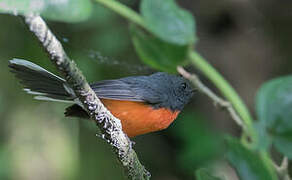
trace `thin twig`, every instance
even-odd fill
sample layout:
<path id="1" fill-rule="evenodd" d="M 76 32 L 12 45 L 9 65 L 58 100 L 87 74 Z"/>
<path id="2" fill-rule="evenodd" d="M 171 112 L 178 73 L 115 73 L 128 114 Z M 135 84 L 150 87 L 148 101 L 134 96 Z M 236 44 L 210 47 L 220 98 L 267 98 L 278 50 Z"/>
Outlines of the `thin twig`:
<path id="1" fill-rule="evenodd" d="M 137 179 L 141 180 L 150 178 L 150 174 L 140 162 L 135 152 L 132 148 L 131 142 L 127 136 L 123 133 L 120 120 L 114 117 L 104 106 L 91 88 L 83 75 L 76 65 L 66 54 L 61 44 L 50 30 L 42 18 L 31 14 L 31 15 L 24 16 L 24 20 L 29 29 L 38 39 L 48 54 L 51 60 L 63 75 L 67 82 L 71 87 L 90 116 L 96 122 L 97 126 L 101 129 L 102 135 L 101 137 L 107 141 L 112 146 L 114 151 L 116 154 L 119 161 L 123 167 L 129 179 Z"/>
<path id="2" fill-rule="evenodd" d="M 218 105 L 226 109 L 229 113 L 231 117 L 240 127 L 245 128 L 244 123 L 243 125 L 242 121 L 233 108 L 230 102 L 224 100 L 217 95 L 213 92 L 206 86 L 201 82 L 197 75 L 193 74 L 191 74 L 184 69 L 183 67 L 179 66 L 178 65 L 177 70 L 183 77 L 187 79 L 202 93 L 206 95 L 211 99 L 212 99 L 216 107 Z"/>
<path id="3" fill-rule="evenodd" d="M 280 179 L 281 180 L 291 180 L 291 179 L 289 175 L 288 169 L 289 163 L 289 161 L 287 157 L 283 157 L 283 159 L 280 166 L 279 166 L 275 164 L 274 165 L 278 175 Z"/>

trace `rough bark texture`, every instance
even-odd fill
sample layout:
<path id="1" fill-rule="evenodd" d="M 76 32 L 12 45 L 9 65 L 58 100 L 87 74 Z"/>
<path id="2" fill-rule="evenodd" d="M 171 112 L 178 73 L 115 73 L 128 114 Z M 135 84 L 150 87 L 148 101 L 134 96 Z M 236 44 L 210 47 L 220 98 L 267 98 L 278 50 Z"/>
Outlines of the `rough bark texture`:
<path id="1" fill-rule="evenodd" d="M 95 93 L 90 87 L 85 78 L 74 62 L 67 56 L 61 44 L 50 30 L 44 21 L 40 16 L 32 15 L 25 15 L 24 20 L 30 30 L 38 39 L 48 54 L 51 60 L 63 75 L 64 77 L 86 109 L 91 118 L 94 119 L 97 125 L 101 130 L 103 139 L 107 141 L 113 148 L 113 149 L 116 154 L 119 161 L 123 167 L 129 179 L 138 179 L 136 180 L 150 179 L 150 174 L 139 161 L 139 160 L 134 150 L 132 149 L 131 142 L 127 136 L 123 132 L 120 120 L 114 117 L 105 107 L 98 98 Z"/>

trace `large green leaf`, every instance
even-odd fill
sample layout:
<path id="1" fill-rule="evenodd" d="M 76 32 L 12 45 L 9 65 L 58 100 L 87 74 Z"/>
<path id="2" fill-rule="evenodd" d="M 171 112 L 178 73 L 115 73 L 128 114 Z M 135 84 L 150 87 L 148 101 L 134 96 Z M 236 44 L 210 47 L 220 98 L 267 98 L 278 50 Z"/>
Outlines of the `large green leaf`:
<path id="1" fill-rule="evenodd" d="M 191 44 L 195 42 L 195 25 L 193 16 L 187 11 L 182 9 L 176 4 L 174 0 L 143 0 L 140 7 L 142 15 L 147 26 L 150 31 L 155 35 L 163 40 L 167 42 L 176 44 L 180 45 L 184 45 Z"/>
<path id="2" fill-rule="evenodd" d="M 52 20 L 68 22 L 77 22 L 82 21 L 86 19 L 90 16 L 92 7 L 90 0 L 0 0 L 0 12 L 3 13 L 17 14 L 38 13 L 44 17 Z"/>
<path id="3" fill-rule="evenodd" d="M 250 150 L 245 147 L 236 139 L 231 137 L 227 137 L 226 139 L 227 145 L 227 158 L 230 163 L 235 169 L 237 173 L 241 180 L 277 180 L 277 176 L 270 163 L 270 161 L 264 161 L 258 153 Z"/>
<path id="4" fill-rule="evenodd" d="M 216 177 L 215 177 L 209 173 L 207 169 L 202 168 L 196 171 L 196 179 L 199 180 L 221 180 L 220 178 Z"/>
<path id="5" fill-rule="evenodd" d="M 136 26 L 132 25 L 131 27 L 132 37 L 133 43 L 137 53 L 142 61 L 147 64 L 154 68 L 164 71 L 171 72 L 176 72 L 176 66 L 179 65 L 185 64 L 186 60 L 186 55 L 188 50 L 188 46 L 180 46 L 172 44 L 170 44 L 159 39 L 151 35 L 147 34 Z"/>
<path id="6" fill-rule="evenodd" d="M 270 141 L 275 145 L 276 149 L 284 154 L 290 158 L 292 158 L 292 76 L 286 76 L 288 77 L 283 77 L 272 80 L 266 83 L 262 86 L 257 94 L 256 103 L 256 110 L 259 121 L 257 128 L 259 133 L 259 146 L 262 146 L 261 142 Z"/>

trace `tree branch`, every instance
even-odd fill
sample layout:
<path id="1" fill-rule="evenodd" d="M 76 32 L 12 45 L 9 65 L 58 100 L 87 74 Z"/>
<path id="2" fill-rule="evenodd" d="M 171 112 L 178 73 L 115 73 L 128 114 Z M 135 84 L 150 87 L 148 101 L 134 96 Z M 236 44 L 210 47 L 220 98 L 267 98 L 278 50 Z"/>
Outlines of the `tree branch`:
<path id="1" fill-rule="evenodd" d="M 141 180 L 150 178 L 150 174 L 139 161 L 139 160 L 135 152 L 132 148 L 131 142 L 127 136 L 123 132 L 120 120 L 114 117 L 104 106 L 91 88 L 83 75 L 76 65 L 66 54 L 61 44 L 50 30 L 42 18 L 31 14 L 24 17 L 24 20 L 29 29 L 38 39 L 48 54 L 51 60 L 62 74 L 77 96 L 92 119 L 96 122 L 97 126 L 101 129 L 102 135 L 101 137 L 111 145 L 119 161 L 123 167 L 129 179 L 134 179 Z"/>
<path id="2" fill-rule="evenodd" d="M 218 105 L 226 109 L 229 113 L 231 117 L 240 127 L 245 128 L 245 126 L 242 122 L 242 121 L 233 108 L 230 102 L 224 100 L 217 95 L 213 92 L 206 86 L 205 86 L 195 74 L 191 74 L 184 69 L 183 67 L 179 66 L 178 65 L 177 70 L 184 78 L 185 78 L 192 82 L 193 85 L 202 93 L 208 96 L 214 103 L 216 107 Z"/>

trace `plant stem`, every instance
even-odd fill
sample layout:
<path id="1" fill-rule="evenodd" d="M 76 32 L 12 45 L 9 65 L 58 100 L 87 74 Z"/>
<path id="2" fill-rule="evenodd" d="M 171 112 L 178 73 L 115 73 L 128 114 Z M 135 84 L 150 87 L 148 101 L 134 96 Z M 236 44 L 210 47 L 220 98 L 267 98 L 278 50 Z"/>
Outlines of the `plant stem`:
<path id="1" fill-rule="evenodd" d="M 205 76 L 208 77 L 221 92 L 226 98 L 234 107 L 234 108 L 237 112 L 243 121 L 245 123 L 246 127 L 245 131 L 252 137 L 250 138 L 254 138 L 255 135 L 252 124 L 252 119 L 250 114 L 246 106 L 236 92 L 226 80 L 222 77 L 220 73 L 215 69 L 201 56 L 197 53 L 193 51 L 189 51 L 189 57 L 191 61 L 192 64 L 201 71 L 202 71 Z"/>
<path id="2" fill-rule="evenodd" d="M 108 8 L 122 16 L 127 19 L 131 22 L 135 23 L 140 26 L 146 29 L 148 29 L 146 25 L 141 17 L 141 16 L 131 9 L 124 5 L 116 1 L 110 0 L 94 0 L 97 2 Z"/>

